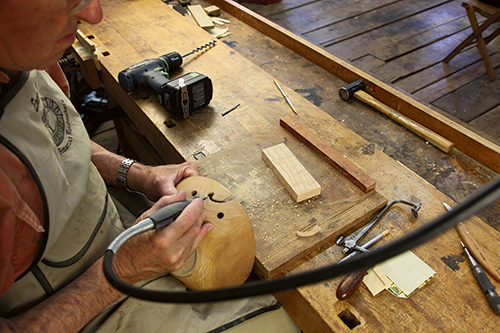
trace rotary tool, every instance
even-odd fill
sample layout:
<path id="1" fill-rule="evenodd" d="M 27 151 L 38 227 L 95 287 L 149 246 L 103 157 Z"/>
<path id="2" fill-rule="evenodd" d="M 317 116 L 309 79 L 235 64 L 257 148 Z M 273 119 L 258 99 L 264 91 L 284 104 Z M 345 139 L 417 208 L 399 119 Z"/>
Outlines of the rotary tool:
<path id="1" fill-rule="evenodd" d="M 138 222 L 128 229 L 124 231 L 111 242 L 106 251 L 110 251 L 114 254 L 118 252 L 119 248 L 129 240 L 138 235 L 145 232 L 166 227 L 176 220 L 179 216 L 190 203 L 198 197 L 194 197 L 191 199 L 172 203 L 154 212 L 144 219 Z M 201 199 L 204 200 L 210 197 L 201 198 Z M 110 269 L 109 267 L 104 270 L 106 274 L 106 269 Z"/>
<path id="2" fill-rule="evenodd" d="M 189 117 L 192 111 L 208 104 L 212 98 L 213 90 L 211 79 L 204 75 L 196 72 L 191 72 L 180 76 L 173 80 L 170 80 L 170 75 L 182 66 L 183 58 L 204 49 L 215 45 L 215 40 L 198 47 L 182 56 L 177 52 L 171 52 L 154 59 L 148 59 L 135 64 L 120 72 L 118 76 L 119 82 L 122 88 L 129 93 L 148 86 L 155 90 L 158 95 L 159 103 L 170 112 L 175 115 L 180 115 L 185 119 Z"/>

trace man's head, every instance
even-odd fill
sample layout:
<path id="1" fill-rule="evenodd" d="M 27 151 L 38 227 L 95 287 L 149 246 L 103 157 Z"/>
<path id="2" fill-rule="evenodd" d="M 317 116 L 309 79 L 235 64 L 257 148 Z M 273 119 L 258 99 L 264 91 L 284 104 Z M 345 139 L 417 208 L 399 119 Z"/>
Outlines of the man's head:
<path id="1" fill-rule="evenodd" d="M 92 24 L 98 24 L 102 18 L 102 11 L 99 0 L 0 0 L 0 68 L 17 71 L 48 68 L 60 59 L 66 49 L 73 44 L 79 20 L 84 20 Z"/>

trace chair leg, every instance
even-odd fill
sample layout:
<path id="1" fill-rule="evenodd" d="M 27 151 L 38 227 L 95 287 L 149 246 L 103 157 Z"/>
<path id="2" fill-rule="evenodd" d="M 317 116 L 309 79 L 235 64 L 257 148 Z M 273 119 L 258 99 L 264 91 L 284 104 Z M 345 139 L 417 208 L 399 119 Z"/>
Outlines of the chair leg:
<path id="1" fill-rule="evenodd" d="M 495 73 L 490 60 L 488 52 L 486 48 L 486 44 L 480 32 L 478 32 L 479 27 L 475 15 L 473 6 L 469 5 L 465 5 L 466 9 L 476 41 L 477 41 L 477 46 L 483 59 L 484 59 L 486 70 L 491 81 L 495 79 Z"/>
<path id="2" fill-rule="evenodd" d="M 481 35 L 481 33 L 494 22 L 498 21 L 500 17 L 500 8 L 496 11 L 485 21 L 479 26 L 478 26 L 476 18 L 474 12 L 474 7 L 471 5 L 466 3 L 462 3 L 462 6 L 466 9 L 471 25 L 473 32 L 444 59 L 443 62 L 447 63 L 461 51 L 465 47 L 471 43 L 475 38 L 477 42 L 478 37 L 484 41 L 482 43 L 478 42 L 478 47 L 480 52 L 482 56 L 485 61 L 485 64 L 489 78 L 492 80 L 496 77 L 495 76 L 488 53 L 487 53 L 485 45 L 498 35 L 498 29 L 491 35 L 485 40 Z"/>

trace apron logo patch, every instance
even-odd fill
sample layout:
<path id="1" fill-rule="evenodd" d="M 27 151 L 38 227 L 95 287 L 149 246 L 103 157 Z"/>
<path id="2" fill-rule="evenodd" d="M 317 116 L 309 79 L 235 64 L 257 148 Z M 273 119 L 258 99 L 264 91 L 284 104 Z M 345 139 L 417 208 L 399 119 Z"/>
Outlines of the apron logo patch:
<path id="1" fill-rule="evenodd" d="M 63 154 L 70 148 L 73 141 L 72 131 L 67 110 L 65 103 L 61 100 L 61 105 L 49 98 L 45 97 L 42 99 L 43 103 L 43 108 L 42 121 L 52 137 L 54 143 L 58 148 L 60 154 Z"/>
<path id="2" fill-rule="evenodd" d="M 40 103 L 40 96 L 38 92 L 36 93 L 36 97 L 31 99 L 31 102 L 35 109 L 35 112 L 39 113 Z"/>

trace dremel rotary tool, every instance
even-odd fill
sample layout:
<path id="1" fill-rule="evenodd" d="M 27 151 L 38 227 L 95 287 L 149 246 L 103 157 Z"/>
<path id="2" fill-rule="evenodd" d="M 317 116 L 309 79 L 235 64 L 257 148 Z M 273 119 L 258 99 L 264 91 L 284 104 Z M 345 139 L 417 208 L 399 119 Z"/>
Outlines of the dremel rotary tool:
<path id="1" fill-rule="evenodd" d="M 215 45 L 216 41 L 214 40 L 197 48 L 182 56 L 178 52 L 173 52 L 163 55 L 158 58 L 145 60 L 131 66 L 120 72 L 118 77 L 121 87 L 128 93 L 135 91 L 148 86 L 156 91 L 160 104 L 172 114 L 186 119 L 190 116 L 192 111 L 209 104 L 213 94 L 213 89 L 211 79 L 204 75 L 196 72 L 189 72 L 170 81 L 170 75 L 182 66 L 183 58 L 201 50 Z"/>

